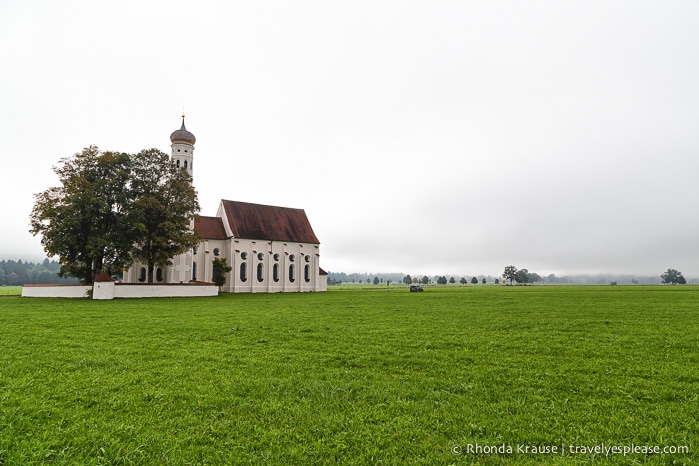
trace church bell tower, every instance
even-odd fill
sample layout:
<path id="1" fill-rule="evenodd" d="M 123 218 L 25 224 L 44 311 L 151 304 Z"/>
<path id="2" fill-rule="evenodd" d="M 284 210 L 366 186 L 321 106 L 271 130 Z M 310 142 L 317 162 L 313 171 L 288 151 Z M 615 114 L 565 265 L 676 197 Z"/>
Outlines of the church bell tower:
<path id="1" fill-rule="evenodd" d="M 195 136 L 186 129 L 184 120 L 186 115 L 182 114 L 182 124 L 180 129 L 173 132 L 170 137 L 172 152 L 172 161 L 179 167 L 186 169 L 190 176 L 193 176 L 193 158 L 194 144 L 196 140 Z"/>

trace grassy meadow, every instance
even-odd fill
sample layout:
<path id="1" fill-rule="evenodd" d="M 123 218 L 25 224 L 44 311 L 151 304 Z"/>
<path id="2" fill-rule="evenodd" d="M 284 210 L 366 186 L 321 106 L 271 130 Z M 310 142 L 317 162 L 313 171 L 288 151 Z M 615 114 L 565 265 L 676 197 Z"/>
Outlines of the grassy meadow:
<path id="1" fill-rule="evenodd" d="M 21 291 L 22 287 L 20 286 L 0 286 L 0 297 L 5 296 L 17 296 L 21 295 Z"/>
<path id="2" fill-rule="evenodd" d="M 424 293 L 409 293 L 405 287 L 346 289 L 310 294 L 247 294 L 200 298 L 94 301 L 5 297 L 0 299 L 0 465 L 51 464 L 372 464 L 699 464 L 699 287 L 579 286 L 501 287 L 428 287 Z M 637 448 L 624 456 L 623 448 Z"/>

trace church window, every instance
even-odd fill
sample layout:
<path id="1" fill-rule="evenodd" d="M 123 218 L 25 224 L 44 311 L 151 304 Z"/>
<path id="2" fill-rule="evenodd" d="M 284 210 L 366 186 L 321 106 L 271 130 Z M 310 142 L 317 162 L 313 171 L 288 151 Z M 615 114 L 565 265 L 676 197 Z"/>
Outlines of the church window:
<path id="1" fill-rule="evenodd" d="M 244 261 L 240 266 L 240 279 L 242 282 L 246 282 L 247 280 L 247 265 Z"/>
<path id="2" fill-rule="evenodd" d="M 263 282 L 264 277 L 263 276 L 263 265 L 262 263 L 258 263 L 257 268 L 257 278 L 258 282 Z"/>
<path id="3" fill-rule="evenodd" d="M 294 262 L 295 260 L 295 254 L 294 256 L 293 254 L 289 256 L 289 258 L 290 262 Z"/>
<path id="4" fill-rule="evenodd" d="M 264 254 L 262 253 L 258 253 L 257 257 L 259 261 L 263 261 L 264 259 Z"/>
<path id="5" fill-rule="evenodd" d="M 310 277 L 310 267 L 307 263 L 304 268 L 304 276 L 305 280 L 307 283 L 310 282 L 311 278 Z"/>
<path id="6" fill-rule="evenodd" d="M 279 280 L 279 264 L 277 263 L 275 263 L 273 267 L 273 278 L 274 282 L 278 282 Z"/>
<path id="7" fill-rule="evenodd" d="M 241 254 L 241 258 L 242 260 L 246 260 L 248 255 L 247 252 L 242 252 Z"/>
<path id="8" fill-rule="evenodd" d="M 157 268 L 156 273 L 156 281 L 161 282 L 163 281 L 163 272 L 162 268 Z"/>
<path id="9" fill-rule="evenodd" d="M 304 257 L 306 263 L 309 263 L 310 261 L 310 256 L 308 255 L 306 255 L 305 258 Z"/>
<path id="10" fill-rule="evenodd" d="M 219 256 L 220 254 L 220 249 L 218 248 L 214 248 L 213 251 L 214 256 Z"/>
<path id="11" fill-rule="evenodd" d="M 278 253 L 275 253 L 273 256 L 274 261 L 279 261 L 280 257 Z"/>
<path id="12" fill-rule="evenodd" d="M 289 267 L 289 281 L 293 283 L 295 280 L 295 267 L 292 263 Z"/>
<path id="13" fill-rule="evenodd" d="M 184 168 L 187 169 L 188 167 L 188 163 L 185 159 L 184 164 Z"/>
<path id="14" fill-rule="evenodd" d="M 181 149 L 177 149 L 177 152 L 181 152 Z"/>
<path id="15" fill-rule="evenodd" d="M 192 275 L 192 280 L 197 280 L 197 262 L 193 262 Z"/>
<path id="16" fill-rule="evenodd" d="M 138 280 L 140 282 L 145 282 L 146 278 L 146 271 L 145 267 L 141 267 L 139 271 L 139 275 Z"/>
<path id="17" fill-rule="evenodd" d="M 179 168 L 180 166 L 180 160 L 176 160 L 176 167 Z"/>

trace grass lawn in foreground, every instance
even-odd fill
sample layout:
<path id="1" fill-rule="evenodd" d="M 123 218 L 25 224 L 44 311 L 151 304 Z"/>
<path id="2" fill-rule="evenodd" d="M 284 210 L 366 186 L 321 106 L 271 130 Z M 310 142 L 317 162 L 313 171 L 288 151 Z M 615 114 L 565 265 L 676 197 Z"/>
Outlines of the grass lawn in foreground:
<path id="1" fill-rule="evenodd" d="M 226 295 L 214 298 L 119 300 L 109 301 L 9 298 L 0 301 L 0 464 L 686 464 L 699 464 L 699 287 L 504 287 L 433 287 L 422 293 L 409 293 L 406 288 L 330 291 L 326 293 Z M 665 454 L 604 454 L 593 449 L 634 446 L 668 449 Z M 557 454 L 530 451 L 557 447 Z"/>

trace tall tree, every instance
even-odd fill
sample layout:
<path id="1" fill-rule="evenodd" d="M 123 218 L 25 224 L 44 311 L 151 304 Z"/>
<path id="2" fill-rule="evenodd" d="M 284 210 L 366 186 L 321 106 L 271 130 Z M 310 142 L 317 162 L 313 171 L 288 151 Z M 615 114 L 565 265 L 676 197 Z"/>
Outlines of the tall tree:
<path id="1" fill-rule="evenodd" d="M 512 282 L 515 278 L 516 272 L 517 274 L 517 269 L 515 266 L 511 265 L 510 266 L 506 266 L 504 270 L 503 277 L 506 280 L 510 280 L 510 284 L 512 284 Z"/>
<path id="2" fill-rule="evenodd" d="M 524 284 L 529 283 L 529 273 L 527 269 L 521 269 L 516 272 L 514 276 L 515 281 L 519 284 Z"/>
<path id="3" fill-rule="evenodd" d="M 192 179 L 186 169 L 177 167 L 171 161 L 168 155 L 156 149 L 148 149 L 140 152 L 132 157 L 133 170 L 131 187 L 134 199 L 134 223 L 138 232 L 138 238 L 133 247 L 133 258 L 147 265 L 148 282 L 152 284 L 154 268 L 171 265 L 173 257 L 195 247 L 198 243 L 198 238 L 193 228 L 193 217 L 200 210 L 196 192 L 192 186 Z"/>
<path id="4" fill-rule="evenodd" d="M 60 266 L 59 277 L 73 276 L 88 284 L 105 269 L 109 272 L 122 268 L 130 263 L 129 251 L 135 235 L 126 215 L 131 201 L 128 190 L 130 166 L 130 158 L 128 154 L 113 152 L 101 152 L 97 146 L 91 146 L 70 158 L 61 159 L 53 170 L 58 176 L 61 186 L 53 187 L 35 195 L 35 202 L 30 218 L 31 234 L 41 236 L 42 246 L 48 255 L 59 257 Z"/>
<path id="5" fill-rule="evenodd" d="M 682 273 L 674 269 L 669 269 L 661 275 L 662 282 L 665 284 L 686 284 L 686 280 L 682 275 Z"/>

